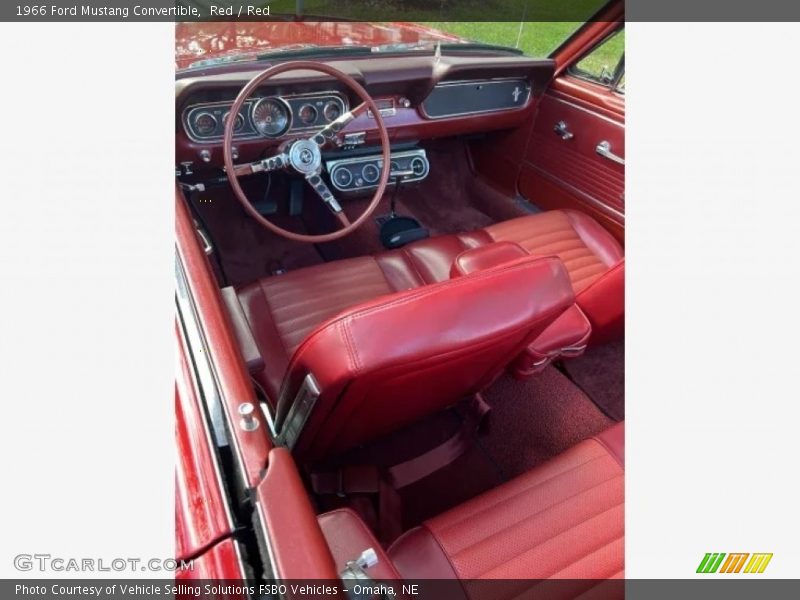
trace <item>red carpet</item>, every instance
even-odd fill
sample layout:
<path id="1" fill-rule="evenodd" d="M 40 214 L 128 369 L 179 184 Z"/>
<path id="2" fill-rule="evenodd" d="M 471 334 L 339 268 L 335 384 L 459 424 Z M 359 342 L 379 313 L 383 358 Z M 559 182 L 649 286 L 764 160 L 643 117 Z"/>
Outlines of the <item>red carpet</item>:
<path id="1" fill-rule="evenodd" d="M 479 442 L 507 478 L 520 474 L 558 454 L 579 442 L 611 426 L 614 422 L 602 413 L 588 397 L 565 376 L 553 367 L 548 367 L 545 371 L 523 382 L 518 381 L 509 376 L 503 376 L 484 394 L 484 398 L 492 407 L 488 434 L 480 437 Z"/>

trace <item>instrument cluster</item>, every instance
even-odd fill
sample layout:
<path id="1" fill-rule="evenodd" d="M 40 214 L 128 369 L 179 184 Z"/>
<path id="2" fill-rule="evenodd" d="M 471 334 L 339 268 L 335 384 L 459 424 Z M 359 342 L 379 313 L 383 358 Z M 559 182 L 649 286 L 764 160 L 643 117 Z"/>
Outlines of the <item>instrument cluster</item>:
<path id="1" fill-rule="evenodd" d="M 275 139 L 290 134 L 321 129 L 348 110 L 346 98 L 337 93 L 331 92 L 285 96 L 269 96 L 248 98 L 237 115 L 234 127 L 234 140 L 255 139 L 260 137 Z M 225 124 L 230 117 L 231 101 L 225 101 L 191 105 L 184 110 L 183 123 L 188 137 L 194 141 L 202 143 L 222 140 Z"/>

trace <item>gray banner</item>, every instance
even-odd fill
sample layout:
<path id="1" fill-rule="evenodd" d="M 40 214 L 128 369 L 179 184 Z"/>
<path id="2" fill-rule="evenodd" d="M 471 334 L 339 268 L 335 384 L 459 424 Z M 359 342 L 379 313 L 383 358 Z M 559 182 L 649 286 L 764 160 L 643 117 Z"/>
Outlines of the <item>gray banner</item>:
<path id="1" fill-rule="evenodd" d="M 465 600 L 465 594 L 471 598 L 524 597 L 534 599 L 573 598 L 583 595 L 610 600 L 620 598 L 650 600 L 706 600 L 710 598 L 724 598 L 728 600 L 767 600 L 800 597 L 800 580 L 780 580 L 713 575 L 706 579 L 678 580 L 505 580 L 460 581 L 448 580 L 418 580 L 399 582 L 372 583 L 360 582 L 393 593 L 397 598 L 425 600 Z M 103 580 L 0 580 L 0 597 L 4 599 L 59 600 L 86 598 L 117 600 L 146 600 L 164 598 L 207 600 L 292 597 L 296 600 L 339 597 L 343 590 L 342 581 L 311 580 L 264 583 L 229 580 Z"/>
<path id="2" fill-rule="evenodd" d="M 74 0 L 5 0 L 0 5 L 0 21 L 38 22 L 175 21 L 194 21 L 275 20 L 302 17 L 309 20 L 404 21 L 590 21 L 607 0 L 584 0 L 576 3 L 562 0 L 385 0 L 379 2 L 360 0 L 261 0 L 255 1 L 207 0 L 108 0 L 85 2 Z M 651 0 L 627 0 L 626 5 L 626 21 L 760 21 L 800 21 L 800 2 L 781 0 L 761 0 L 755 3 L 736 0 L 673 0 L 658 2 Z"/>

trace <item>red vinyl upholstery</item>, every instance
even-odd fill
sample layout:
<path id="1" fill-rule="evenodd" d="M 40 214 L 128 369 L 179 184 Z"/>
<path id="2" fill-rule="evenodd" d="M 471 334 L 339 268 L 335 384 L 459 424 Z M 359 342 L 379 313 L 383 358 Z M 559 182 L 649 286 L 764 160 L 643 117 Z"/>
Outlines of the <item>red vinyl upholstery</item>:
<path id="1" fill-rule="evenodd" d="M 579 306 L 574 304 L 541 333 L 517 358 L 511 366 L 511 372 L 518 378 L 525 378 L 542 371 L 548 364 L 559 358 L 570 358 L 582 355 L 588 345 L 592 332 L 591 324 Z"/>
<path id="2" fill-rule="evenodd" d="M 289 364 L 276 407 L 275 426 L 281 430 L 308 373 L 312 373 L 321 391 L 295 445 L 295 453 L 309 461 L 363 443 L 446 407 L 488 386 L 522 350 L 575 301 L 567 272 L 559 258 L 526 256 L 517 261 L 459 278 L 377 298 L 344 311 L 315 330 L 297 347 Z"/>
<path id="3" fill-rule="evenodd" d="M 240 303 L 264 359 L 265 367 L 255 376 L 272 401 L 276 400 L 291 357 L 302 342 L 316 327 L 351 306 L 406 287 L 394 288 L 374 257 L 363 257 L 327 263 L 259 280 L 239 290 Z"/>
<path id="4" fill-rule="evenodd" d="M 576 302 L 592 325 L 592 342 L 608 341 L 622 335 L 624 324 L 624 256 L 622 248 L 612 235 L 586 214 L 572 210 L 553 210 L 491 225 L 484 230 L 494 242 L 514 241 L 533 255 L 558 255 L 568 269 L 576 297 Z"/>
<path id="5" fill-rule="evenodd" d="M 389 549 L 389 556 L 404 579 L 434 579 L 449 578 L 472 579 L 596 579 L 623 578 L 624 571 L 624 424 L 620 423 L 595 438 L 583 442 L 527 473 L 426 522 L 402 535 Z"/>

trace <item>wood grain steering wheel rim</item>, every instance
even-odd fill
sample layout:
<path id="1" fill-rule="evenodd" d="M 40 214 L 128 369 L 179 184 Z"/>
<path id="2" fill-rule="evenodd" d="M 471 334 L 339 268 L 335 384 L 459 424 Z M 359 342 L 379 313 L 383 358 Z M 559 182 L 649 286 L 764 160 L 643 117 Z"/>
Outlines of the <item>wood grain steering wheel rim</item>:
<path id="1" fill-rule="evenodd" d="M 294 61 L 271 67 L 254 77 L 241 91 L 236 98 L 230 111 L 231 116 L 239 114 L 247 98 L 267 80 L 282 73 L 295 70 L 311 70 L 332 76 L 345 85 L 361 99 L 362 103 L 344 114 L 310 137 L 300 137 L 290 140 L 287 151 L 282 151 L 276 156 L 251 163 L 236 165 L 233 161 L 232 147 L 235 119 L 227 119 L 224 126 L 223 149 L 225 168 L 235 196 L 248 214 L 264 227 L 276 234 L 294 241 L 317 243 L 332 241 L 344 237 L 362 225 L 376 209 L 385 191 L 390 173 L 390 147 L 388 133 L 379 111 L 373 100 L 362 86 L 352 77 L 329 65 L 310 61 Z M 347 124 L 369 110 L 377 126 L 381 144 L 382 156 L 381 172 L 373 198 L 360 216 L 351 223 L 321 177 L 322 167 L 321 153 L 316 155 L 326 143 L 333 141 Z M 330 233 L 314 235 L 296 233 L 279 227 L 260 214 L 248 200 L 239 182 L 240 176 L 261 172 L 269 172 L 289 168 L 293 168 L 304 174 L 315 192 L 327 205 L 343 228 Z M 316 174 L 303 170 L 315 168 L 317 159 L 320 163 Z"/>

